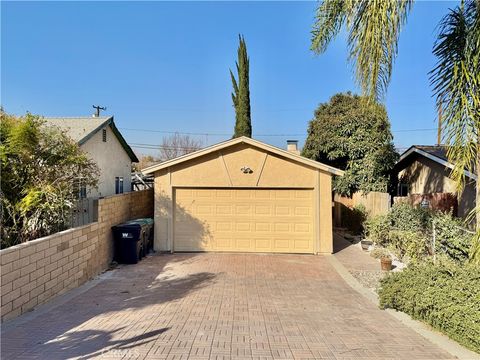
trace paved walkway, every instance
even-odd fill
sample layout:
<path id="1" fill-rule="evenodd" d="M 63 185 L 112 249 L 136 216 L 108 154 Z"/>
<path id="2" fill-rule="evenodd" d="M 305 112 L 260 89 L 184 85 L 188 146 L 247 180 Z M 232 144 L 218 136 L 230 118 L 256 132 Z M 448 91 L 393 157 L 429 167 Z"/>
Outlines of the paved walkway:
<path id="1" fill-rule="evenodd" d="M 105 279 L 81 294 L 54 308 L 15 319 L 4 328 L 1 335 L 2 347 L 2 359 L 88 359 L 92 358 L 201 359 L 445 359 L 451 356 L 396 320 L 360 295 L 347 285 L 330 264 L 328 257 L 302 255 L 209 254 L 159 255 L 149 257 L 137 265 L 122 267 L 114 271 Z"/>
<path id="2" fill-rule="evenodd" d="M 380 262 L 372 257 L 366 252 L 361 251 L 358 244 L 354 246 L 348 241 L 338 234 L 334 234 L 334 256 L 350 271 L 362 271 L 360 270 L 369 271 L 376 271 L 380 270 Z"/>
<path id="3" fill-rule="evenodd" d="M 358 243 L 354 245 L 338 234 L 334 234 L 334 256 L 349 272 L 359 283 L 373 292 L 376 292 L 379 285 L 380 279 L 384 277 L 387 274 L 381 270 L 381 266 L 379 260 L 373 258 L 366 252 L 362 250 L 360 244 Z"/>

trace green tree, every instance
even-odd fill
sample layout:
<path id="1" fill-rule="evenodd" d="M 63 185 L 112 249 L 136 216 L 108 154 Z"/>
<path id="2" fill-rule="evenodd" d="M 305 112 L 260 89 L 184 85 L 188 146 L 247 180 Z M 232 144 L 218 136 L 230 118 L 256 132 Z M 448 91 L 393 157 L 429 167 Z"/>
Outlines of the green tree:
<path id="1" fill-rule="evenodd" d="M 236 119 L 233 138 L 244 136 L 251 137 L 252 133 L 250 100 L 249 81 L 249 60 L 245 41 L 243 36 L 239 35 L 238 60 L 236 63 L 236 67 L 238 76 L 238 82 L 230 69 L 230 73 L 233 87 L 232 98 L 235 111 L 235 115 Z"/>
<path id="2" fill-rule="evenodd" d="M 439 33 L 433 52 L 439 61 L 431 72 L 431 81 L 437 100 L 438 109 L 442 112 L 442 124 L 445 144 L 449 146 L 448 157 L 455 165 L 452 173 L 459 191 L 464 187 L 464 170 L 468 169 L 478 175 L 480 170 L 479 136 L 480 132 L 480 62 L 480 0 L 462 0 L 460 4 L 449 11 L 441 21 Z M 383 97 L 389 83 L 394 60 L 397 54 L 397 48 L 400 31 L 406 20 L 414 0 L 399 1 L 395 0 L 372 1 L 368 0 L 323 0 L 317 9 L 313 27 L 311 48 L 318 54 L 323 53 L 345 24 L 348 34 L 349 59 L 354 65 L 356 78 L 365 96 L 378 100 Z M 480 186 L 477 180 L 476 210 L 477 238 L 471 254 L 473 261 L 480 263 Z"/>
<path id="3" fill-rule="evenodd" d="M 334 182 L 335 190 L 344 195 L 351 195 L 357 191 L 369 192 L 374 191 L 387 191 L 390 178 L 389 174 L 398 157 L 393 145 L 388 117 L 384 106 L 376 103 L 368 104 L 365 98 L 349 93 L 341 93 L 333 96 L 329 102 L 321 104 L 316 110 L 314 119 L 309 123 L 308 136 L 302 152 L 303 156 L 322 162 L 346 171 L 344 176 L 335 178 Z"/>
<path id="4" fill-rule="evenodd" d="M 57 128 L 43 126 L 41 118 L 27 113 L 24 117 L 16 117 L 1 111 L 0 136 L 1 188 L 0 198 L 1 204 L 1 244 L 2 248 L 60 231 L 68 227 L 71 216 L 70 210 L 78 194 L 78 185 L 96 187 L 98 179 L 98 167 L 78 146 L 73 140 L 68 137 Z"/>

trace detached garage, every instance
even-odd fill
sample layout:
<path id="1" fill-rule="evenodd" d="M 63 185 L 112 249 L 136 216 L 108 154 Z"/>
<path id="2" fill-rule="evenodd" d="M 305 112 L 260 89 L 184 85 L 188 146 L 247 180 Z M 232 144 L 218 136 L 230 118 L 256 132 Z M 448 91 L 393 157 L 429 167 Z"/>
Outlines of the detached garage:
<path id="1" fill-rule="evenodd" d="M 143 170 L 145 174 L 155 174 L 155 250 L 177 252 L 218 251 L 229 252 L 332 253 L 332 212 L 331 175 L 343 175 L 342 171 L 318 162 L 304 158 L 297 153 L 283 150 L 246 137 L 241 137 L 224 142 L 184 156 L 155 165 Z"/>

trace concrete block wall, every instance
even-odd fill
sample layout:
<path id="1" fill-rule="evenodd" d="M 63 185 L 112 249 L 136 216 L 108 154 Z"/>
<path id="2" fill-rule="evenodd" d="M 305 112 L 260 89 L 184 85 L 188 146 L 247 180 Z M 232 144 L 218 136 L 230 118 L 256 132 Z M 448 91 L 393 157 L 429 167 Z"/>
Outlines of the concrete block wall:
<path id="1" fill-rule="evenodd" d="M 113 257 L 113 238 L 110 227 L 128 220 L 141 217 L 153 217 L 154 200 L 153 189 L 116 195 L 100 199 L 98 209 L 98 221 L 84 226 L 71 229 L 5 249 L 0 250 L 1 298 L 1 318 L 3 322 L 31 310 L 35 307 L 86 282 L 106 269 L 109 265 Z"/>

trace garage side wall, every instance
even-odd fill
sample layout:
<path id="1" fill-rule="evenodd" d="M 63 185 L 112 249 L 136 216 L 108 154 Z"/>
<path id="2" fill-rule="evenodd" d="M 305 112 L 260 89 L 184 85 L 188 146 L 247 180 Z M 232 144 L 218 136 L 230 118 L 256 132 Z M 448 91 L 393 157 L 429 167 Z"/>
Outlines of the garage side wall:
<path id="1" fill-rule="evenodd" d="M 315 252 L 331 253 L 332 249 L 331 198 L 331 175 L 318 170 L 252 147 L 246 144 L 239 144 L 229 148 L 178 164 L 170 168 L 155 172 L 155 251 L 171 251 L 173 241 L 173 217 L 176 187 L 208 187 L 231 188 L 294 188 L 313 189 L 316 195 L 316 226 L 315 233 L 316 241 Z"/>

